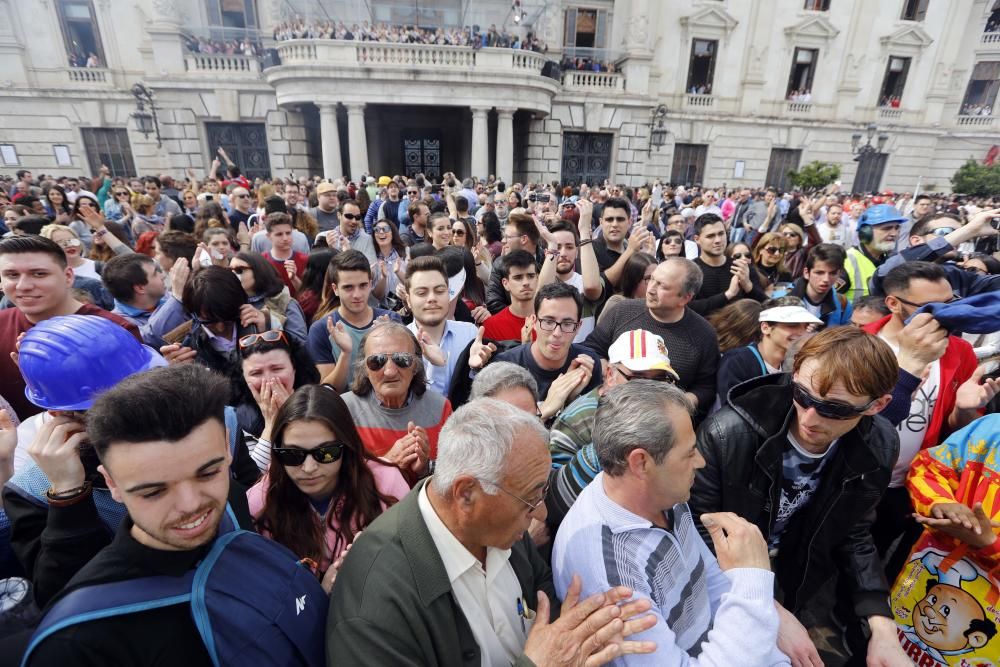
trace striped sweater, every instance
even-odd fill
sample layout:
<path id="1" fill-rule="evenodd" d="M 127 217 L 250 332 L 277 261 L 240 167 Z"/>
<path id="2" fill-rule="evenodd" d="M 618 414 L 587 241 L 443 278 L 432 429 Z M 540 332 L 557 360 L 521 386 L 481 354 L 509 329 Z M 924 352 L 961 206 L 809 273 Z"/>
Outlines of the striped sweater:
<path id="1" fill-rule="evenodd" d="M 436 459 L 438 435 L 445 422 L 452 412 L 450 401 L 432 389 L 428 389 L 422 396 L 417 397 L 412 394 L 404 407 L 396 409 L 386 407 L 380 404 L 372 390 L 365 396 L 358 396 L 352 392 L 343 394 L 342 397 L 350 411 L 359 434 L 367 449 L 375 455 L 381 457 L 389 451 L 398 439 L 406 435 L 408 423 L 412 421 L 416 426 L 420 426 L 427 430 L 430 446 L 430 459 Z"/>
<path id="2" fill-rule="evenodd" d="M 670 512 L 672 530 L 665 530 L 619 505 L 607 496 L 604 489 L 605 473 L 600 473 L 580 494 L 561 525 L 554 542 L 552 564 L 557 595 L 564 599 L 573 575 L 579 573 L 582 583 L 581 599 L 620 584 L 632 588 L 635 596 L 650 599 L 657 625 L 629 639 L 656 641 L 657 652 L 647 655 L 631 655 L 615 660 L 614 665 L 731 666 L 751 667 L 790 664 L 777 647 L 778 616 L 773 597 L 774 576 L 770 571 L 754 568 L 733 568 L 724 573 L 696 530 L 688 504 L 676 504 Z"/>

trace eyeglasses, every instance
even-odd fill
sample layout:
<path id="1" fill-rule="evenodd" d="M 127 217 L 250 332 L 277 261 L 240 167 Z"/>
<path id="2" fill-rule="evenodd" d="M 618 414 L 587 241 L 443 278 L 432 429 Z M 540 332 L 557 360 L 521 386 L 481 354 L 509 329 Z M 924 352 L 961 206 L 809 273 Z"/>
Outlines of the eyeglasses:
<path id="1" fill-rule="evenodd" d="M 386 365 L 390 359 L 397 368 L 404 369 L 409 368 L 416 360 L 416 355 L 411 353 L 398 352 L 394 353 L 381 353 L 369 355 L 364 361 L 368 369 L 374 372 L 382 370 Z"/>
<path id="2" fill-rule="evenodd" d="M 233 197 L 238 198 L 250 198 L 250 195 L 248 194 L 240 194 Z"/>
<path id="3" fill-rule="evenodd" d="M 601 220 L 604 222 L 625 222 L 629 220 L 629 218 L 622 216 L 618 216 L 614 217 L 605 217 Z"/>
<path id="4" fill-rule="evenodd" d="M 552 332 L 558 327 L 563 333 L 572 333 L 578 330 L 581 323 L 576 321 L 566 320 L 560 322 L 550 318 L 543 318 L 538 320 L 538 325 L 543 331 Z"/>
<path id="5" fill-rule="evenodd" d="M 511 240 L 520 238 L 524 235 L 519 234 L 509 235 L 505 234 L 503 238 L 509 240 Z"/>
<path id="6" fill-rule="evenodd" d="M 230 267 L 230 271 L 234 273 L 235 275 L 240 276 L 245 272 L 251 270 L 251 267 L 247 266 L 234 266 Z"/>
<path id="7" fill-rule="evenodd" d="M 663 243 L 667 245 L 682 245 L 683 239 L 675 237 L 664 239 Z"/>
<path id="8" fill-rule="evenodd" d="M 452 230 L 452 234 L 456 236 L 465 236 L 466 232 L 464 229 L 458 228 L 456 228 Z"/>
<path id="9" fill-rule="evenodd" d="M 66 248 L 77 247 L 81 245 L 81 241 L 76 238 L 72 238 L 57 242 L 57 244 L 62 248 Z"/>
<path id="10" fill-rule="evenodd" d="M 745 258 L 750 258 L 750 255 L 747 253 L 737 252 L 739 253 L 733 253 L 731 257 L 732 260 L 737 260 Z"/>
<path id="11" fill-rule="evenodd" d="M 295 447 L 289 448 L 282 448 L 274 447 L 271 454 L 281 465 L 295 467 L 303 465 L 307 456 L 311 456 L 317 463 L 326 464 L 335 462 L 341 458 L 344 445 L 340 443 L 330 441 L 311 449 L 304 449 Z"/>
<path id="12" fill-rule="evenodd" d="M 957 230 L 953 227 L 941 227 L 930 231 L 927 235 L 932 235 L 941 237 L 945 236 Z"/>
<path id="13" fill-rule="evenodd" d="M 932 303 L 952 303 L 960 299 L 962 297 L 957 294 L 952 294 L 952 297 L 946 301 L 941 302 L 939 301 L 930 301 L 923 303 L 915 303 L 905 299 L 897 295 L 893 295 L 897 300 L 906 305 L 916 308 L 921 308 Z"/>
<path id="14" fill-rule="evenodd" d="M 982 268 L 967 265 L 963 267 L 966 272 L 970 272 L 975 273 L 982 275 L 988 275 L 988 271 Z"/>
<path id="15" fill-rule="evenodd" d="M 124 191 L 120 191 L 115 193 L 115 196 L 124 196 L 129 195 L 129 193 Z"/>
<path id="16" fill-rule="evenodd" d="M 391 233 L 391 228 L 385 225 L 381 225 L 373 227 L 373 231 L 376 233 Z"/>
<path id="17" fill-rule="evenodd" d="M 345 218 L 345 219 L 354 221 L 358 221 L 362 220 L 362 216 L 348 213 L 341 213 L 341 217 Z"/>
<path id="18" fill-rule="evenodd" d="M 786 250 L 785 248 L 781 248 L 774 246 L 768 246 L 763 249 L 769 254 L 784 254 Z"/>
<path id="19" fill-rule="evenodd" d="M 419 194 L 418 191 L 414 190 L 415 191 L 407 191 L 407 194 L 410 195 L 417 195 Z"/>
<path id="20" fill-rule="evenodd" d="M 283 341 L 287 346 L 288 342 L 283 330 L 269 330 L 261 333 L 254 333 L 243 336 L 239 339 L 238 344 L 241 349 L 247 348 L 262 342 L 274 342 Z"/>
<path id="21" fill-rule="evenodd" d="M 793 383 L 793 400 L 805 410 L 812 408 L 822 417 L 837 420 L 847 420 L 860 416 L 872 406 L 878 399 L 874 399 L 862 406 L 857 406 L 837 401 L 827 401 L 813 396 L 798 383 Z"/>
<path id="22" fill-rule="evenodd" d="M 489 481 L 482 478 L 476 477 L 477 481 L 482 485 L 487 485 L 495 487 L 507 495 L 519 501 L 529 509 L 529 514 L 534 513 L 544 502 L 547 496 L 550 486 L 547 482 L 541 491 L 541 499 L 534 503 L 531 503 L 516 495 L 508 491 L 498 484 Z"/>

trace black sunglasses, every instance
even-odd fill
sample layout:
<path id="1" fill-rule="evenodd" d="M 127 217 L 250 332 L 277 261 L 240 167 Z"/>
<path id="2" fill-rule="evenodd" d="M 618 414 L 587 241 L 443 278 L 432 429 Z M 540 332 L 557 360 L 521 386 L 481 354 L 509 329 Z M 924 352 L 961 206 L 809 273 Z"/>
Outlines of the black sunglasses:
<path id="1" fill-rule="evenodd" d="M 230 267 L 230 271 L 238 276 L 243 274 L 246 271 L 252 270 L 251 267 L 246 267 L 238 266 L 236 267 Z"/>
<path id="2" fill-rule="evenodd" d="M 324 464 L 335 462 L 342 457 L 343 449 L 343 444 L 336 442 L 326 442 L 312 449 L 302 449 L 297 447 L 287 448 L 280 448 L 276 447 L 272 449 L 272 455 L 281 465 L 295 467 L 303 465 L 307 456 L 311 456 L 317 463 Z"/>
<path id="3" fill-rule="evenodd" d="M 385 367 L 390 359 L 398 368 L 402 369 L 409 368 L 416 361 L 416 356 L 411 353 L 398 352 L 396 353 L 382 353 L 369 355 L 365 360 L 367 368 L 372 371 L 378 371 Z"/>
<path id="4" fill-rule="evenodd" d="M 348 220 L 358 221 L 362 220 L 362 216 L 353 214 L 346 213 L 342 213 L 341 216 Z"/>
<path id="5" fill-rule="evenodd" d="M 837 420 L 846 420 L 858 417 L 870 408 L 878 399 L 874 399 L 863 406 L 856 406 L 836 401 L 826 401 L 813 396 L 797 383 L 793 383 L 793 400 L 804 409 L 814 408 L 821 417 Z"/>

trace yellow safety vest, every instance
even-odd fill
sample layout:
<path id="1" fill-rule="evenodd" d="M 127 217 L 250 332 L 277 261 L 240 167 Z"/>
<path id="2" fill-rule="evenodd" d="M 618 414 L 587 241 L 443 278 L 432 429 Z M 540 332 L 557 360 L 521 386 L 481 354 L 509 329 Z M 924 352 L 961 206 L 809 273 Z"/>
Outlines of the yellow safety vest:
<path id="1" fill-rule="evenodd" d="M 878 267 L 857 247 L 852 247 L 847 250 L 845 267 L 851 282 L 851 287 L 846 294 L 847 297 L 853 305 L 869 294 L 869 282 Z"/>

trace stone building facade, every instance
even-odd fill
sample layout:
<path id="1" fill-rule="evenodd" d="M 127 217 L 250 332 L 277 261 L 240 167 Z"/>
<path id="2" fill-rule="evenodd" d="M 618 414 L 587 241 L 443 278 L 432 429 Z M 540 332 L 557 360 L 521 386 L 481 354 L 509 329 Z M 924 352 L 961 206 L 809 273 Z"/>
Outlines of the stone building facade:
<path id="1" fill-rule="evenodd" d="M 523 0 L 517 22 L 509 0 L 428 0 L 415 18 L 403 4 L 355 0 L 0 0 L 7 21 L 0 23 L 0 170 L 27 168 L 40 173 L 91 173 L 104 162 L 116 173 L 203 173 L 221 144 L 249 175 L 348 175 L 447 171 L 516 180 L 611 181 L 636 185 L 655 178 L 680 183 L 786 186 L 788 170 L 815 159 L 840 164 L 845 189 L 948 190 L 950 176 L 967 158 L 983 159 L 1000 138 L 1000 122 L 992 116 L 1000 83 L 1000 21 L 994 0 Z M 539 36 L 549 48 L 546 54 L 506 49 L 303 39 L 274 42 L 274 27 L 296 17 L 353 24 L 377 20 L 488 26 Z M 261 56 L 193 53 L 187 45 L 196 38 L 252 40 L 264 50 Z M 153 91 L 159 138 L 138 131 L 132 86 L 139 81 Z M 605 64 L 604 71 L 559 68 L 560 61 L 577 57 Z M 875 149 L 860 163 L 853 148 L 870 143 Z"/>

